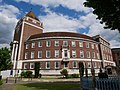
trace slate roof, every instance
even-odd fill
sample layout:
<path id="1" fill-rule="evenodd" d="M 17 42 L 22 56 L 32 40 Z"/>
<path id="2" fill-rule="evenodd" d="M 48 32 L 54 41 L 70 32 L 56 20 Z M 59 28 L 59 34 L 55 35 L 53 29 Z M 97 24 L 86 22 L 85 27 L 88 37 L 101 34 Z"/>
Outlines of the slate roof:
<path id="1" fill-rule="evenodd" d="M 31 37 L 27 40 L 38 38 L 47 37 L 77 37 L 75 38 L 79 37 L 77 38 L 82 38 L 94 40 L 92 37 L 82 34 L 78 33 L 68 32 L 48 32 L 46 33 L 37 34 L 30 36 Z"/>
<path id="2" fill-rule="evenodd" d="M 30 11 L 24 16 L 26 16 L 30 17 L 39 21 L 39 20 L 33 12 L 34 11 Z"/>

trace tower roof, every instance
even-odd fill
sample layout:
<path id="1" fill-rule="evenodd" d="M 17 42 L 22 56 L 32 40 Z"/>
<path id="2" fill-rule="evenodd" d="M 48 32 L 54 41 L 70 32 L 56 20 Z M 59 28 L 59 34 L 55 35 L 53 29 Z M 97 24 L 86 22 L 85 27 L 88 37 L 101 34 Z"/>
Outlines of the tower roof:
<path id="1" fill-rule="evenodd" d="M 39 21 L 39 20 L 33 12 L 34 11 L 29 11 L 26 15 L 26 16 L 30 17 Z"/>

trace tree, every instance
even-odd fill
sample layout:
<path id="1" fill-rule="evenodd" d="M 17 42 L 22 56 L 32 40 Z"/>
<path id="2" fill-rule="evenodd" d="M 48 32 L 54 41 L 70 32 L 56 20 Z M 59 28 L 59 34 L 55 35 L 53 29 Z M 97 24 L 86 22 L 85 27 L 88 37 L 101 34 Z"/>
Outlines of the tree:
<path id="1" fill-rule="evenodd" d="M 11 52 L 6 46 L 5 48 L 1 48 L 0 51 L 0 71 L 5 70 L 11 69 L 12 67 L 11 56 Z"/>
<path id="2" fill-rule="evenodd" d="M 120 33 L 120 4 L 119 6 L 120 0 L 86 0 L 86 2 L 84 2 L 84 6 L 87 7 L 93 8 L 94 10 L 93 9 L 93 14 L 95 14 L 99 17 L 96 18 L 99 19 L 101 24 L 105 23 L 104 29 L 105 28 L 106 29 L 110 28 L 109 29 L 113 30 L 117 29 Z"/>
<path id="3" fill-rule="evenodd" d="M 62 69 L 62 71 L 60 71 L 61 75 L 65 76 L 67 79 L 68 73 L 67 69 Z"/>

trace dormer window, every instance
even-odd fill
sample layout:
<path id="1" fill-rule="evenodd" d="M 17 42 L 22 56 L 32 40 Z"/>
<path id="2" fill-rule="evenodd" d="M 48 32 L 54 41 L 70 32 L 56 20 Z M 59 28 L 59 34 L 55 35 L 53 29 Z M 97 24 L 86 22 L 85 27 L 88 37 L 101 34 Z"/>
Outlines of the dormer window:
<path id="1" fill-rule="evenodd" d="M 89 42 L 86 42 L 86 48 L 89 48 Z"/>
<path id="2" fill-rule="evenodd" d="M 75 47 L 76 46 L 76 42 L 74 41 L 72 41 L 72 47 Z"/>
<path id="3" fill-rule="evenodd" d="M 68 41 L 63 41 L 63 46 L 68 46 Z"/>
<path id="4" fill-rule="evenodd" d="M 55 46 L 59 46 L 59 41 L 55 41 Z"/>

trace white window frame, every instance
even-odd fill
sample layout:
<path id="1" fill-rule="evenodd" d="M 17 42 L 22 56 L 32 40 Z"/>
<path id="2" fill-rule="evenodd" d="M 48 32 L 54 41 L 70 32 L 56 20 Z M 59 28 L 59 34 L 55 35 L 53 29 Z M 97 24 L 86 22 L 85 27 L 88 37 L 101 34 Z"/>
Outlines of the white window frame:
<path id="1" fill-rule="evenodd" d="M 28 67 L 28 63 L 24 63 L 24 69 L 27 69 Z"/>
<path id="2" fill-rule="evenodd" d="M 59 46 L 59 41 L 55 41 L 55 45 L 56 47 Z"/>
<path id="3" fill-rule="evenodd" d="M 40 61 L 40 70 L 42 67 L 42 61 Z"/>
<path id="4" fill-rule="evenodd" d="M 50 47 L 51 45 L 51 41 L 47 40 L 49 41 L 46 41 L 46 47 Z"/>
<path id="5" fill-rule="evenodd" d="M 72 50 L 72 57 L 75 58 L 76 56 L 76 50 Z"/>
<path id="6" fill-rule="evenodd" d="M 34 53 L 35 54 L 33 50 L 31 53 L 31 59 L 35 58 L 34 57 Z"/>
<path id="7" fill-rule="evenodd" d="M 50 58 L 51 57 L 51 53 L 48 49 L 46 52 L 46 58 Z M 48 55 L 49 52 L 49 57 Z"/>
<path id="8" fill-rule="evenodd" d="M 59 57 L 59 50 L 55 50 L 55 57 Z"/>
<path id="9" fill-rule="evenodd" d="M 96 58 L 95 53 L 96 52 L 92 52 L 92 58 Z"/>
<path id="10" fill-rule="evenodd" d="M 91 62 L 88 62 L 88 68 L 91 68 L 92 66 Z"/>
<path id="11" fill-rule="evenodd" d="M 94 68 L 97 68 L 97 64 L 98 63 L 94 62 Z"/>
<path id="12" fill-rule="evenodd" d="M 42 47 L 42 41 L 39 41 L 38 43 L 38 47 Z"/>
<path id="13" fill-rule="evenodd" d="M 31 48 L 35 48 L 35 42 L 32 42 L 31 47 Z"/>
<path id="14" fill-rule="evenodd" d="M 69 67 L 68 63 L 64 63 L 64 68 L 67 68 Z M 67 64 L 67 67 L 66 66 L 65 64 Z"/>
<path id="15" fill-rule="evenodd" d="M 25 59 L 28 59 L 28 52 L 25 52 Z"/>
<path id="16" fill-rule="evenodd" d="M 26 44 L 26 49 L 30 48 L 29 47 L 29 44 Z"/>
<path id="17" fill-rule="evenodd" d="M 84 52 L 85 51 L 80 50 L 80 54 L 80 58 L 84 58 Z M 83 56 L 81 57 L 82 54 Z"/>
<path id="18" fill-rule="evenodd" d="M 93 50 L 94 48 L 94 43 L 91 43 L 91 46 Z"/>
<path id="19" fill-rule="evenodd" d="M 72 62 L 73 68 L 77 68 L 77 62 L 75 61 Z"/>
<path id="20" fill-rule="evenodd" d="M 63 46 L 68 46 L 68 41 L 63 41 Z"/>
<path id="21" fill-rule="evenodd" d="M 54 62 L 55 68 L 55 69 L 59 69 L 60 67 L 60 63 L 57 61 Z M 57 66 L 58 63 L 58 68 Z"/>
<path id="22" fill-rule="evenodd" d="M 72 47 L 76 47 L 76 41 L 75 41 L 70 42 L 72 43 Z"/>
<path id="23" fill-rule="evenodd" d="M 86 57 L 89 58 L 90 58 L 90 51 L 87 51 L 86 53 Z"/>
<path id="24" fill-rule="evenodd" d="M 32 63 L 34 62 L 30 63 L 30 69 L 34 69 L 34 63 Z M 33 64 L 33 68 L 32 66 Z"/>
<path id="25" fill-rule="evenodd" d="M 42 58 L 42 51 L 38 51 L 38 58 Z M 41 52 L 41 57 L 40 55 Z"/>
<path id="26" fill-rule="evenodd" d="M 89 48 L 89 42 L 86 42 L 86 48 Z"/>
<path id="27" fill-rule="evenodd" d="M 46 69 L 50 69 L 50 61 L 47 61 L 46 64 Z M 48 66 L 49 63 L 49 68 Z"/>
<path id="28" fill-rule="evenodd" d="M 83 41 L 79 41 L 79 47 L 83 47 Z"/>
<path id="29" fill-rule="evenodd" d="M 68 58 L 68 50 L 64 50 L 64 56 L 66 58 Z M 67 53 L 67 55 L 66 57 L 65 53 Z"/>

